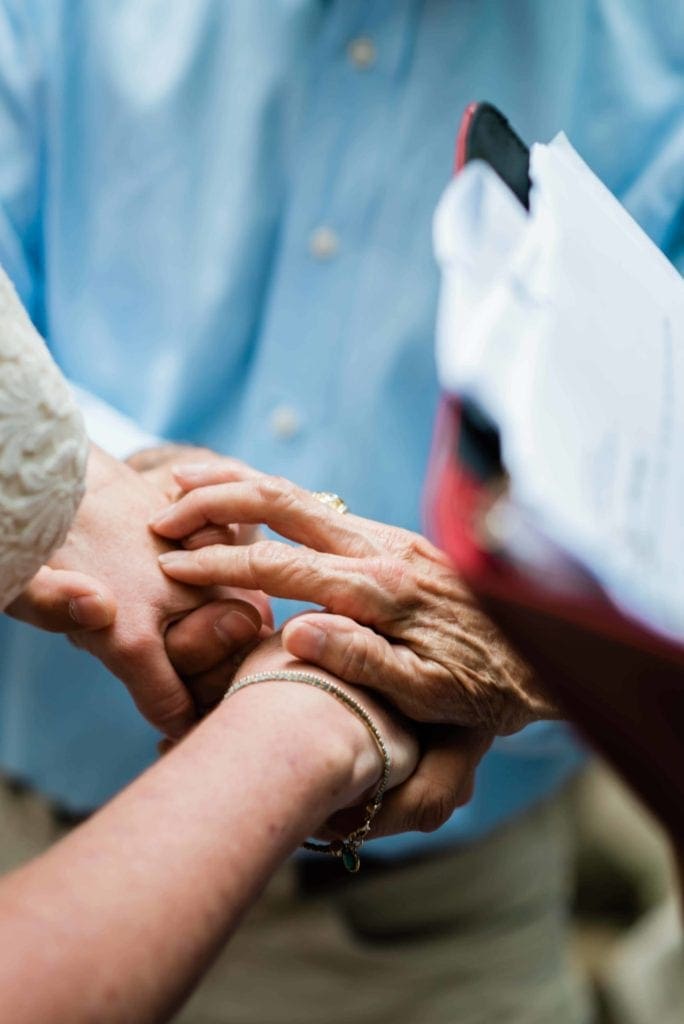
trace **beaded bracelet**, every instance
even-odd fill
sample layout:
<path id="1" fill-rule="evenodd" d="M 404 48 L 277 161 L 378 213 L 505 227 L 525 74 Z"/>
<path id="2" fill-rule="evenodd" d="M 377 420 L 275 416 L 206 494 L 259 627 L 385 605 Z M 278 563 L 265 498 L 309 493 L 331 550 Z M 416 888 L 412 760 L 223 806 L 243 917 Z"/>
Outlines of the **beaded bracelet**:
<path id="1" fill-rule="evenodd" d="M 365 806 L 364 822 L 344 839 L 328 843 L 307 841 L 301 844 L 305 849 L 327 854 L 341 859 L 344 866 L 350 873 L 356 873 L 360 866 L 359 850 L 369 833 L 374 819 L 381 807 L 382 799 L 388 783 L 391 767 L 391 758 L 387 747 L 374 721 L 362 705 L 339 686 L 315 674 L 301 671 L 280 670 L 271 672 L 265 671 L 244 677 L 231 686 L 223 699 L 227 699 L 248 686 L 261 682 L 280 681 L 296 682 L 315 687 L 329 694 L 339 701 L 360 718 L 371 734 L 379 750 L 383 760 L 383 771 L 378 785 L 373 795 Z"/>

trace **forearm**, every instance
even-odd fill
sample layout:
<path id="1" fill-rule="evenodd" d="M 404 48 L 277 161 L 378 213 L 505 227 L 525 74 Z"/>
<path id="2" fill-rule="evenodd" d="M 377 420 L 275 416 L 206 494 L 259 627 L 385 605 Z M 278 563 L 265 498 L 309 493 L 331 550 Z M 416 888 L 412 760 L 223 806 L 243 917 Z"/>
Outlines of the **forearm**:
<path id="1" fill-rule="evenodd" d="M 6 878 L 0 885 L 0 945 L 5 952 L 0 983 L 6 1015 L 14 1022 L 144 1022 L 165 1019 L 190 988 L 280 861 L 336 808 L 359 797 L 377 778 L 378 764 L 359 720 L 323 693 L 294 683 L 249 687 L 216 710 L 190 737 L 86 824 L 36 862 Z"/>

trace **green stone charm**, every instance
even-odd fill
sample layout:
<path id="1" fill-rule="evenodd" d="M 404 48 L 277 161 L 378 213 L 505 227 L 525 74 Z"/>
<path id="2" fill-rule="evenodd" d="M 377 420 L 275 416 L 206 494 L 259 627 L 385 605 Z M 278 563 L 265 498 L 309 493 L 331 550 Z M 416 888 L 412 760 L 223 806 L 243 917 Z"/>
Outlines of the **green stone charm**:
<path id="1" fill-rule="evenodd" d="M 351 873 L 358 873 L 360 866 L 360 859 L 357 852 L 353 849 L 349 847 L 344 847 L 341 857 L 342 862 L 346 870 Z"/>

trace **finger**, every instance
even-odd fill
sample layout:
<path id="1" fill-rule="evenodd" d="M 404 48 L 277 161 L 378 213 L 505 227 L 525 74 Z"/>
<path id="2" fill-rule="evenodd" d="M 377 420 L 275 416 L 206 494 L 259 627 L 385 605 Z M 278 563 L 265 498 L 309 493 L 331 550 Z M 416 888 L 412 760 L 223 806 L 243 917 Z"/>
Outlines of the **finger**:
<path id="1" fill-rule="evenodd" d="M 258 540 L 263 539 L 263 535 L 258 524 L 236 524 L 224 526 L 207 526 L 182 540 L 183 547 L 189 550 L 221 543 L 230 544 L 251 544 Z"/>
<path id="2" fill-rule="evenodd" d="M 214 546 L 192 551 L 175 550 L 159 556 L 159 562 L 165 573 L 175 579 L 193 585 L 221 585 L 245 587 L 265 591 L 268 595 L 322 604 L 337 612 L 361 620 L 383 621 L 395 608 L 395 599 L 384 584 L 384 577 L 394 569 L 378 559 L 357 559 L 325 554 L 272 541 L 261 541 L 252 545 L 235 547 Z"/>
<path id="3" fill-rule="evenodd" d="M 145 719 L 167 737 L 173 739 L 181 739 L 197 720 L 194 703 L 184 683 L 174 670 L 168 658 L 158 623 L 145 621 L 145 609 L 141 609 L 135 621 L 122 622 L 118 620 L 105 632 L 82 632 L 72 635 L 79 647 L 89 651 L 102 660 L 106 667 L 125 684 L 136 706 Z"/>
<path id="4" fill-rule="evenodd" d="M 137 708 L 146 719 L 165 736 L 172 739 L 181 739 L 197 720 L 197 713 L 190 693 L 169 662 L 160 637 L 153 640 L 140 639 L 129 645 L 126 654 L 112 659 L 107 666 L 125 682 Z"/>
<path id="5" fill-rule="evenodd" d="M 262 635 L 267 626 L 269 634 L 274 628 L 274 620 L 273 611 L 269 597 L 261 590 L 256 590 L 236 587 L 228 588 L 219 588 L 217 592 L 223 599 L 232 599 L 244 601 L 256 608 L 260 615 L 262 623 Z"/>
<path id="6" fill-rule="evenodd" d="M 246 645 L 243 649 L 210 670 L 187 679 L 186 683 L 200 715 L 203 716 L 215 707 L 224 697 L 235 674 L 247 656 L 259 644 L 259 639 L 255 638 L 251 644 Z"/>
<path id="7" fill-rule="evenodd" d="M 373 630 L 348 617 L 334 614 L 313 612 L 299 615 L 285 623 L 282 633 L 282 642 L 285 649 L 296 658 L 316 665 L 347 681 L 394 694 L 415 672 L 414 666 L 407 664 L 403 646 L 389 644 L 387 639 Z"/>
<path id="8" fill-rule="evenodd" d="M 197 720 L 197 712 L 191 696 L 181 679 L 164 667 L 160 666 L 148 669 L 144 685 L 130 690 L 137 708 L 146 719 L 166 737 L 177 740 L 184 736 Z M 141 667 L 143 674 L 146 670 Z"/>
<path id="9" fill-rule="evenodd" d="M 230 586 L 232 587 L 214 587 L 213 592 L 216 599 L 224 601 L 231 600 L 246 603 L 255 608 L 261 617 L 262 627 L 268 627 L 273 628 L 274 624 L 273 613 L 269 597 L 261 590 Z"/>
<path id="10" fill-rule="evenodd" d="M 220 526 L 209 525 L 204 527 L 187 537 L 183 539 L 183 546 L 188 550 L 194 550 L 201 547 L 210 546 L 218 544 L 232 544 L 236 543 L 238 536 L 238 528 L 232 525 Z"/>
<path id="11" fill-rule="evenodd" d="M 386 637 L 363 625 L 349 617 L 318 612 L 309 612 L 291 619 L 283 626 L 282 643 L 288 652 L 301 660 L 311 662 L 349 682 L 361 684 L 381 694 L 407 717 L 417 722 L 455 725 L 473 728 L 482 727 L 484 718 L 480 703 L 472 697 L 472 687 L 468 685 L 466 669 L 462 669 L 461 680 L 449 674 L 437 661 L 422 657 L 407 644 L 390 642 Z"/>
<path id="12" fill-rule="evenodd" d="M 310 612 L 293 618 L 284 625 L 282 632 L 283 647 L 296 658 L 312 663 L 349 682 L 365 686 L 381 694 L 404 714 L 415 721 L 471 725 L 472 711 L 468 699 L 462 701 L 461 715 L 457 718 L 456 699 L 452 692 L 449 701 L 439 701 L 442 690 L 433 685 L 434 665 L 422 659 L 407 645 L 391 642 L 384 636 L 349 617 L 327 613 Z"/>
<path id="13" fill-rule="evenodd" d="M 377 524 L 351 515 L 343 515 L 319 501 L 309 492 L 285 480 L 265 475 L 251 480 L 203 487 L 190 491 L 175 504 L 166 508 L 153 518 L 150 525 L 157 533 L 170 539 L 180 540 L 210 525 L 226 527 L 232 523 L 264 524 L 284 537 L 318 550 L 358 557 L 379 552 L 378 538 L 381 532 Z"/>
<path id="14" fill-rule="evenodd" d="M 380 811 L 373 824 L 371 838 L 411 831 L 431 832 L 442 826 L 458 808 L 469 802 L 474 790 L 476 768 L 493 739 L 479 731 L 453 727 L 432 727 L 434 737 L 413 775 L 401 786 L 386 794 Z"/>
<path id="15" fill-rule="evenodd" d="M 55 569 L 46 566 L 41 568 L 21 594 L 6 610 L 8 614 L 47 631 L 68 633 L 78 630 L 97 631 L 113 624 L 116 614 L 116 600 L 107 586 L 82 573 Z"/>
<path id="16" fill-rule="evenodd" d="M 258 609 L 245 601 L 226 600 L 212 602 L 190 612 L 166 629 L 165 644 L 168 656 L 177 673 L 183 677 L 208 671 L 230 657 L 256 638 L 262 624 Z"/>
<path id="17" fill-rule="evenodd" d="M 197 487 L 251 479 L 256 479 L 265 475 L 242 461 L 231 458 L 221 458 L 210 462 L 184 463 L 172 467 L 172 473 L 181 488 L 186 491 Z"/>
<path id="18" fill-rule="evenodd" d="M 250 544 L 264 538 L 264 534 L 259 524 L 241 524 L 234 524 L 233 529 L 235 532 L 235 537 L 232 543 L 239 544 Z"/>

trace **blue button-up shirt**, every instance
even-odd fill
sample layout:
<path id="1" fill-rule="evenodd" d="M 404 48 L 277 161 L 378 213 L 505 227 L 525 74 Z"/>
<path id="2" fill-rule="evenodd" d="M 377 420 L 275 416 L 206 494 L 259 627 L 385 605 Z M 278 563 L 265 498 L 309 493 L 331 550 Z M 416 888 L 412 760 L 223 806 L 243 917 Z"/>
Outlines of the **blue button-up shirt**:
<path id="1" fill-rule="evenodd" d="M 660 244 L 674 251 L 684 235 L 678 212 L 684 184 L 683 30 L 680 2 L 516 0 L 120 0 L 112 4 L 64 0 L 1 0 L 0 5 L 0 256 L 62 368 L 79 388 L 92 436 L 121 456 L 157 437 L 200 442 L 316 489 L 338 491 L 359 514 L 415 529 L 420 527 L 420 496 L 437 393 L 432 351 L 437 281 L 431 250 L 431 212 L 450 173 L 455 132 L 465 103 L 477 97 L 499 104 L 524 138 L 546 140 L 560 128 Z M 0 764 L 73 808 L 93 807 L 152 759 L 155 739 L 124 691 L 96 662 L 56 638 L 4 620 L 0 642 Z M 575 770 L 581 755 L 563 728 L 542 724 L 497 744 L 480 769 L 476 796 L 436 837 L 408 836 L 384 842 L 384 853 L 476 838 L 557 788 Z"/>

